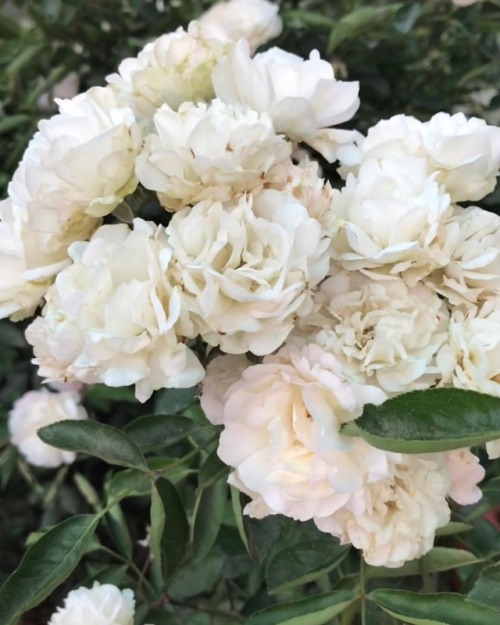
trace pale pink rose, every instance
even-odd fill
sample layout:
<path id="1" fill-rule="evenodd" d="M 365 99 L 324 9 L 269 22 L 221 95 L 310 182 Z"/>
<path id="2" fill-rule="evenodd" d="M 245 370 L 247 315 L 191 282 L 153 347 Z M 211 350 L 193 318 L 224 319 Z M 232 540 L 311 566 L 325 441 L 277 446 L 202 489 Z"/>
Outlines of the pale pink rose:
<path id="1" fill-rule="evenodd" d="M 485 477 L 485 471 L 479 462 L 479 459 L 467 449 L 459 449 L 445 452 L 445 464 L 450 476 L 451 482 L 449 496 L 455 501 L 461 505 L 470 505 L 475 503 L 481 499 L 482 493 L 477 484 Z"/>
<path id="2" fill-rule="evenodd" d="M 80 405 L 78 394 L 73 392 L 63 392 L 55 393 L 42 389 L 37 391 L 29 391 L 16 401 L 8 416 L 8 426 L 12 443 L 16 446 L 30 464 L 41 467 L 55 468 L 63 464 L 71 464 L 75 459 L 76 453 L 60 450 L 45 443 L 36 435 L 39 429 L 62 420 L 82 420 L 87 418 L 87 414 L 84 408 Z"/>
<path id="3" fill-rule="evenodd" d="M 222 354 L 217 356 L 210 361 L 206 369 L 206 374 L 202 384 L 202 389 L 200 395 L 200 404 L 208 420 L 215 425 L 220 425 L 223 421 L 223 415 L 224 397 L 227 390 L 232 384 L 238 380 L 241 374 L 246 367 L 250 366 L 251 362 L 243 355 Z"/>

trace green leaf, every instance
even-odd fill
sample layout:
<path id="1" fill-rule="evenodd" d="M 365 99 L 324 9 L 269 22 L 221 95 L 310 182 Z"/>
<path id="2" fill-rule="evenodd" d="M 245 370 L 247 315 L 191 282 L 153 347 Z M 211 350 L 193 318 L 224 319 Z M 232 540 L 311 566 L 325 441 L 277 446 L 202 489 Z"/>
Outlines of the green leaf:
<path id="1" fill-rule="evenodd" d="M 459 389 L 432 389 L 423 391 L 415 391 L 392 398 L 377 406 L 370 404 L 365 405 L 362 416 L 342 429 L 343 434 L 360 436 L 373 446 L 384 450 L 405 453 L 418 453 L 437 452 L 477 445 L 500 438 L 500 398 L 476 392 Z"/>
<path id="2" fill-rule="evenodd" d="M 318 595 L 294 602 L 271 607 L 258 612 L 253 615 L 246 621 L 246 625 L 322 625 L 329 622 L 336 616 L 341 613 L 352 603 L 358 598 L 354 593 L 347 591 L 333 591 L 324 595 Z"/>
<path id="3" fill-rule="evenodd" d="M 374 26 L 378 24 L 387 24 L 387 20 L 393 16 L 403 5 L 402 3 L 392 3 L 384 6 L 364 6 L 356 9 L 345 15 L 335 23 L 330 35 L 327 47 L 327 52 L 330 53 L 343 41 L 361 35 L 365 30 L 372 34 Z"/>
<path id="4" fill-rule="evenodd" d="M 162 449 L 168 446 L 176 443 L 185 438 L 200 428 L 200 425 L 188 418 L 181 416 L 155 415 L 146 415 L 138 418 L 127 425 L 124 429 L 125 433 L 144 451 L 150 451 Z"/>
<path id="5" fill-rule="evenodd" d="M 282 533 L 284 524 L 284 517 L 280 515 L 274 515 L 261 519 L 254 519 L 245 515 L 243 522 L 244 531 L 248 541 L 248 549 L 251 556 L 260 563 L 263 562 L 271 550 L 276 544 Z"/>
<path id="6" fill-rule="evenodd" d="M 234 487 L 230 486 L 231 505 L 232 507 L 235 524 L 241 539 L 246 549 L 250 554 L 250 550 L 247 536 L 245 530 L 240 496 L 240 492 Z"/>
<path id="7" fill-rule="evenodd" d="M 109 387 L 103 384 L 95 384 L 85 390 L 85 402 L 100 410 L 109 410 L 112 405 L 120 401 L 131 403 L 136 403 L 136 400 L 133 387 Z"/>
<path id="8" fill-rule="evenodd" d="M 399 590 L 390 590 L 383 589 L 374 591 L 367 595 L 369 599 L 377 604 L 384 611 L 410 625 L 498 625 L 499 621 L 498 612 L 487 607 L 471 601 L 462 595 L 450 593 L 423 594 Z"/>
<path id="9" fill-rule="evenodd" d="M 272 556 L 266 568 L 266 580 L 269 593 L 274 594 L 314 580 L 336 567 L 348 553 L 349 547 L 339 545 L 335 539 L 324 539 L 294 544 L 279 551 Z"/>
<path id="10" fill-rule="evenodd" d="M 500 612 L 500 561 L 483 569 L 480 574 L 472 589 L 468 594 L 469 599 L 477 603 L 486 605 Z"/>
<path id="11" fill-rule="evenodd" d="M 93 421 L 86 421 L 64 420 L 45 427 L 38 431 L 39 437 L 46 443 L 55 447 L 70 451 L 86 453 L 97 457 L 111 464 L 143 470 L 147 470 L 146 462 L 141 451 L 137 446 L 126 434 L 114 427 Z"/>
<path id="12" fill-rule="evenodd" d="M 108 502 L 121 499 L 127 497 L 147 495 L 150 490 L 150 479 L 141 471 L 133 469 L 126 469 L 112 474 L 105 486 L 107 494 L 107 498 Z"/>
<path id="13" fill-rule="evenodd" d="M 158 392 L 155 396 L 155 413 L 176 414 L 180 413 L 194 404 L 196 400 L 195 392 L 196 388 L 182 389 L 173 389 L 164 389 Z"/>
<path id="14" fill-rule="evenodd" d="M 92 515 L 82 515 L 67 519 L 47 532 L 34 544 L 27 551 L 18 567 L 6 581 L 0 590 L 0 624 L 7 625 L 12 625 L 22 613 L 34 607 L 52 593 L 73 571 L 86 551 L 92 540 L 99 518 Z"/>
<path id="15" fill-rule="evenodd" d="M 154 485 L 155 496 L 152 500 L 151 520 L 152 550 L 155 558 L 160 557 L 163 580 L 167 581 L 179 567 L 184 559 L 189 538 L 189 526 L 182 502 L 173 484 L 165 478 L 159 478 Z"/>
<path id="16" fill-rule="evenodd" d="M 367 566 L 367 576 L 377 578 L 396 578 L 411 575 L 421 575 L 424 569 L 428 573 L 435 573 L 453 569 L 481 562 L 481 559 L 467 551 L 459 549 L 443 547 L 433 547 L 423 558 L 406 562 L 402 567 L 396 568 L 377 567 Z"/>
<path id="17" fill-rule="evenodd" d="M 229 472 L 229 467 L 222 462 L 219 458 L 216 450 L 209 455 L 200 467 L 198 480 L 200 488 L 205 488 L 224 478 L 226 478 Z"/>
<path id="18" fill-rule="evenodd" d="M 125 517 L 119 504 L 115 504 L 111 509 L 109 509 L 104 518 L 104 521 L 110 536 L 117 548 L 119 553 L 129 560 L 132 560 L 132 552 L 133 548 L 131 535 L 127 525 Z"/>
<path id="19" fill-rule="evenodd" d="M 466 532 L 472 529 L 472 525 L 463 522 L 451 521 L 446 525 L 442 527 L 437 529 L 435 534 L 438 538 L 438 536 L 446 536 L 453 535 Z"/>
<path id="20" fill-rule="evenodd" d="M 224 558 L 219 555 L 213 553 L 201 560 L 191 560 L 187 562 L 175 572 L 168 584 L 167 594 L 172 599 L 179 600 L 195 596 L 205 592 L 209 592 L 219 582 L 224 562 Z"/>
<path id="21" fill-rule="evenodd" d="M 200 559 L 205 557 L 209 552 L 215 541 L 224 517 L 226 501 L 227 501 L 227 485 L 225 480 L 221 480 L 202 490 L 194 519 L 193 538 L 193 555 L 195 559 Z"/>

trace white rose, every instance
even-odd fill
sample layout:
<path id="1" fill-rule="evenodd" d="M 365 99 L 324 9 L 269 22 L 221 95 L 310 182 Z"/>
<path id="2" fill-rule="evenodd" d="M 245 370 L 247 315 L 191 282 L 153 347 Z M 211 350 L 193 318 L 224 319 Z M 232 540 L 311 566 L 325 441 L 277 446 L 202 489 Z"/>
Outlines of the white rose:
<path id="1" fill-rule="evenodd" d="M 297 315 L 307 314 L 311 305 L 310 290 L 324 278 L 328 269 L 328 239 L 317 220 L 310 217 L 306 208 L 292 197 L 274 190 L 265 190 L 256 197 L 244 196 L 229 206 L 207 201 L 175 213 L 167 229 L 175 263 L 175 279 L 183 287 L 183 308 L 189 311 L 194 327 L 181 330 L 188 337 L 199 333 L 209 345 L 220 346 L 225 353 L 244 353 L 248 351 L 258 355 L 271 353 L 281 345 L 293 327 Z"/>
<path id="2" fill-rule="evenodd" d="M 265 0 L 230 0 L 223 2 L 218 2 L 202 15 L 198 22 L 203 32 L 217 39 L 227 39 L 236 41 L 242 38 L 247 40 L 252 50 L 256 49 L 261 45 L 278 36 L 282 30 L 282 21 L 278 15 L 279 5 Z"/>
<path id="3" fill-rule="evenodd" d="M 13 206 L 8 198 L 0 203 L 0 318 L 10 317 L 14 320 L 19 320 L 34 313 L 41 300 L 56 274 L 69 262 L 66 251 L 63 247 L 55 252 L 49 253 L 43 250 L 45 239 L 43 233 L 33 231 L 16 213 L 20 211 Z"/>
<path id="4" fill-rule="evenodd" d="M 313 341 L 336 356 L 343 365 L 345 373 L 353 377 L 360 382 L 376 384 L 388 393 L 398 393 L 427 388 L 434 384 L 441 376 L 436 364 L 436 355 L 447 336 L 449 314 L 445 304 L 434 291 L 420 283 L 410 288 L 399 278 L 377 281 L 357 272 L 340 272 L 323 282 L 315 300 L 322 307 L 310 319 L 306 318 L 300 323 L 308 328 L 308 341 Z"/>
<path id="5" fill-rule="evenodd" d="M 500 129 L 486 124 L 484 120 L 474 117 L 467 119 L 463 113 L 454 114 L 438 113 L 425 123 L 410 116 L 397 115 L 387 120 L 382 120 L 369 129 L 367 136 L 364 140 L 358 137 L 353 145 L 339 146 L 338 156 L 342 163 L 341 174 L 345 176 L 350 172 L 356 173 L 362 163 L 370 159 L 418 157 L 426 160 L 428 175 L 436 174 L 436 180 L 451 197 L 452 202 L 480 200 L 495 188 L 500 162 Z"/>
<path id="6" fill-rule="evenodd" d="M 206 369 L 206 374 L 202 384 L 202 389 L 200 395 L 200 404 L 208 420 L 215 425 L 221 425 L 223 421 L 223 416 L 224 396 L 228 388 L 240 378 L 241 374 L 246 367 L 250 366 L 251 362 L 243 355 L 222 354 L 217 356 L 210 361 Z"/>
<path id="7" fill-rule="evenodd" d="M 460 505 L 470 505 L 478 502 L 482 498 L 482 493 L 477 484 L 485 477 L 485 470 L 481 465 L 478 458 L 467 449 L 458 449 L 449 451 L 444 453 L 446 467 L 450 476 L 451 482 L 449 496 Z"/>
<path id="8" fill-rule="evenodd" d="M 332 240 L 332 256 L 347 269 L 377 269 L 390 274 L 404 274 L 406 279 L 414 283 L 435 268 L 443 266 L 449 261 L 450 255 L 445 248 L 444 224 L 452 212 L 449 197 L 435 181 L 435 176 L 428 176 L 426 162 L 423 158 L 393 158 L 371 159 L 363 162 L 357 177 L 349 173 L 344 189 L 335 192 L 334 205 L 343 226 Z"/>
<path id="9" fill-rule="evenodd" d="M 54 285 L 48 291 L 43 316 L 36 319 L 27 329 L 26 338 L 33 346 L 41 375 L 51 380 L 68 381 L 78 380 L 90 384 L 101 382 L 112 387 L 136 384 L 136 397 L 141 401 L 147 400 L 153 391 L 165 387 L 192 387 L 202 379 L 204 371 L 196 356 L 178 339 L 175 328 L 181 313 L 179 288 L 171 285 L 169 279 L 171 253 L 163 227 L 136 218 L 133 232 L 124 224 L 102 226 L 88 243 L 78 243 L 69 247 L 73 263 L 59 274 Z"/>
<path id="10" fill-rule="evenodd" d="M 367 472 L 372 476 L 385 473 L 387 465 L 386 453 L 373 448 L 360 450 L 360 454 L 355 453 L 361 440 L 341 436 L 339 429 L 342 424 L 359 416 L 364 403 L 381 403 L 386 397 L 380 389 L 347 382 L 342 376 L 342 366 L 335 358 L 316 345 L 309 345 L 301 350 L 291 346 L 284 347 L 274 356 L 265 357 L 263 364 L 246 367 L 239 380 L 229 387 L 224 395 L 223 430 L 219 444 L 218 453 L 223 462 L 234 468 L 229 482 L 252 497 L 253 501 L 245 508 L 245 513 L 258 517 L 279 513 L 301 520 L 328 516 L 343 506 L 362 485 L 363 471 L 357 463 L 365 463 Z"/>
<path id="11" fill-rule="evenodd" d="M 153 120 L 156 132 L 146 138 L 143 152 L 138 156 L 136 169 L 139 180 L 146 188 L 157 191 L 160 203 L 168 209 L 174 210 L 207 199 L 225 202 L 243 192 L 259 190 L 268 179 L 272 180 L 277 165 L 291 163 L 292 145 L 282 137 L 275 134 L 271 119 L 266 113 L 259 114 L 244 106 L 227 105 L 215 99 L 210 105 L 187 102 L 181 105 L 177 113 L 166 104 L 156 113 Z"/>
<path id="12" fill-rule="evenodd" d="M 362 488 L 338 511 L 327 517 L 314 519 L 319 529 L 337 536 L 343 544 L 350 543 L 362 551 L 365 561 L 370 565 L 397 568 L 403 565 L 406 561 L 421 557 L 433 547 L 436 529 L 447 524 L 450 518 L 450 510 L 445 498 L 451 485 L 442 454 L 430 454 L 419 456 L 406 455 L 397 457 L 394 453 L 390 459 L 386 475 L 373 479 L 365 477 Z"/>
<path id="13" fill-rule="evenodd" d="M 223 58 L 232 47 L 233 43 L 204 36 L 202 30 L 196 22 L 191 22 L 186 33 L 181 27 L 174 32 L 163 35 L 154 41 L 147 44 L 137 57 L 124 59 L 118 67 L 118 74 L 112 74 L 106 78 L 123 100 L 129 104 L 140 118 L 151 118 L 158 107 L 165 103 L 175 110 L 185 101 L 209 101 L 214 94 L 211 76 L 213 68 L 218 59 Z"/>
<path id="14" fill-rule="evenodd" d="M 452 0 L 453 4 L 459 7 L 462 7 L 469 6 L 475 3 L 482 1 L 483 0 Z"/>
<path id="15" fill-rule="evenodd" d="M 129 589 L 122 590 L 111 584 L 101 584 L 94 582 L 93 588 L 80 587 L 70 592 L 64 600 L 64 607 L 59 607 L 56 612 L 52 615 L 48 625 L 133 625 L 134 619 L 135 603 L 133 591 Z"/>
<path id="16" fill-rule="evenodd" d="M 473 390 L 500 397 L 500 298 L 485 301 L 479 309 L 475 307 L 471 308 L 465 313 L 460 309 L 453 311 L 450 321 L 447 340 L 438 353 L 437 362 L 442 373 L 444 385 L 451 384 L 455 387 Z"/>
<path id="17" fill-rule="evenodd" d="M 349 120 L 359 107 L 358 82 L 336 81 L 332 64 L 319 58 L 318 51 L 313 51 L 307 60 L 278 48 L 273 48 L 251 58 L 247 42 L 240 40 L 228 56 L 217 63 L 212 76 L 216 95 L 223 101 L 233 104 L 246 104 L 258 112 L 267 112 L 273 120 L 276 131 L 285 134 L 295 141 L 314 142 L 320 130 Z M 320 132 L 320 143 L 324 135 Z"/>
<path id="18" fill-rule="evenodd" d="M 60 231 L 65 229 L 68 222 L 77 219 L 84 213 L 97 218 L 112 212 L 125 196 L 134 191 L 137 183 L 134 173 L 135 158 L 141 143 L 141 135 L 131 109 L 120 106 L 112 89 L 96 87 L 70 100 L 58 100 L 60 114 L 39 123 L 39 130 L 30 142 L 19 167 L 9 186 L 9 194 L 17 205 L 27 207 L 31 226 L 38 230 L 53 233 L 57 241 Z"/>
<path id="19" fill-rule="evenodd" d="M 80 405 L 78 394 L 73 392 L 53 392 L 44 389 L 36 391 L 29 391 L 16 401 L 8 417 L 8 425 L 11 441 L 19 450 L 30 464 L 41 467 L 55 468 L 64 463 L 69 464 L 75 460 L 76 453 L 60 450 L 45 443 L 36 435 L 39 429 L 57 422 L 70 419 L 75 420 L 87 419 L 87 414 L 84 408 Z"/>
<path id="20" fill-rule="evenodd" d="M 454 305 L 464 304 L 469 306 L 482 300 L 500 295 L 500 217 L 494 213 L 488 212 L 477 207 L 471 207 L 464 209 L 457 207 L 453 216 L 448 222 L 449 244 L 451 251 L 451 261 L 440 270 L 429 276 L 428 280 L 439 293 L 446 296 L 449 301 Z"/>

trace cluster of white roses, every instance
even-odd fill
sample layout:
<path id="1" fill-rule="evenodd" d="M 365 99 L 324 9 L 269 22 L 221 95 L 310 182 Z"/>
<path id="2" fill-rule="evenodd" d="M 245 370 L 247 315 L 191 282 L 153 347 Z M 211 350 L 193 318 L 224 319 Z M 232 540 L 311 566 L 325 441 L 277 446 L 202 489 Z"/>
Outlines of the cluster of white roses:
<path id="1" fill-rule="evenodd" d="M 192 387 L 204 379 L 200 402 L 210 422 L 223 426 L 218 455 L 234 469 L 229 481 L 252 498 L 245 511 L 255 517 L 281 513 L 299 520 L 313 519 L 318 527 L 363 550 L 365 560 L 374 565 L 397 566 L 430 550 L 436 529 L 447 523 L 450 515 L 447 496 L 464 505 L 478 501 L 483 470 L 469 450 L 412 456 L 381 451 L 358 439 L 340 435 L 341 425 L 359 416 L 366 402 L 378 404 L 397 393 L 439 385 L 471 388 L 500 396 L 500 217 L 476 207 L 462 208 L 455 203 L 479 200 L 494 189 L 500 161 L 500 131 L 477 119 L 440 113 L 425 123 L 403 115 L 376 124 L 366 135 L 330 128 L 351 119 L 359 106 L 358 83 L 337 81 L 331 65 L 314 51 L 307 60 L 277 48 L 253 55 L 255 48 L 281 31 L 277 7 L 265 0 L 233 0 L 215 7 L 196 22 L 147 44 L 136 58 L 126 59 L 105 86 L 59 102 L 59 114 L 40 125 L 16 172 L 0 212 L 0 315 L 17 319 L 32 314 L 44 296 L 44 309 L 26 331 L 42 375 L 50 381 L 135 385 L 137 399 L 145 401 L 160 387 Z M 170 218 L 167 227 L 137 217 L 132 224 L 100 222 L 137 191 L 155 196 Z M 339 160 L 345 187 L 336 191 L 322 178 L 317 161 L 302 158 L 302 143 L 331 161 Z M 199 338 L 221 352 L 203 368 L 189 341 Z M 235 15 L 252 5 L 252 19 L 237 20 Z"/>

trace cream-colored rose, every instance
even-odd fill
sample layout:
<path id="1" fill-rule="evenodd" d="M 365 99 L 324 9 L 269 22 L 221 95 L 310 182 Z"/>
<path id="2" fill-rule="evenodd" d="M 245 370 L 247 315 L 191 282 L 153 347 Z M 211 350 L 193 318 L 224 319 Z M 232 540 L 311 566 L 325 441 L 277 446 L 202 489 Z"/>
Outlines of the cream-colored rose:
<path id="1" fill-rule="evenodd" d="M 323 282 L 315 300 L 320 307 L 319 311 L 300 322 L 308 330 L 307 341 L 313 341 L 336 356 L 343 365 L 345 374 L 361 382 L 379 385 L 386 393 L 398 393 L 431 387 L 441 376 L 436 364 L 436 354 L 446 339 L 449 315 L 445 304 L 434 291 L 420 283 L 413 287 L 407 286 L 403 280 L 397 278 L 377 281 L 358 272 L 339 271 Z"/>
<path id="2" fill-rule="evenodd" d="M 364 140 L 358 137 L 354 144 L 349 146 L 339 146 L 338 155 L 342 163 L 341 172 L 344 176 L 350 171 L 355 173 L 361 164 L 367 160 L 372 159 L 418 157 L 426 160 L 428 175 L 435 174 L 437 181 L 451 197 L 452 202 L 480 200 L 495 188 L 500 165 L 500 128 L 486 124 L 484 120 L 474 117 L 467 119 L 463 113 L 454 114 L 438 113 L 425 123 L 410 116 L 397 115 L 387 120 L 382 120 L 369 129 L 367 136 Z"/>
<path id="3" fill-rule="evenodd" d="M 339 433 L 340 425 L 359 416 L 364 403 L 381 403 L 386 397 L 379 388 L 349 382 L 342 376 L 342 364 L 315 344 L 300 349 L 290 346 L 282 348 L 277 355 L 265 357 L 263 364 L 246 367 L 239 380 L 229 387 L 224 395 L 223 430 L 219 444 L 218 453 L 223 462 L 234 468 L 229 481 L 253 498 L 245 509 L 245 513 L 258 517 L 280 513 L 299 520 L 328 516 L 343 506 L 363 484 L 363 470 L 359 465 L 360 461 L 374 480 L 377 474 L 384 475 L 387 469 L 386 453 L 368 446 L 358 439 L 346 438 Z"/>
<path id="4" fill-rule="evenodd" d="M 450 518 L 450 509 L 445 499 L 451 484 L 442 454 L 428 454 L 420 456 L 407 455 L 393 458 L 389 463 L 386 476 L 370 479 L 366 475 L 361 489 L 337 512 L 327 517 L 315 518 L 315 522 L 319 529 L 337 536 L 343 544 L 352 544 L 362 551 L 365 561 L 370 565 L 397 568 L 403 565 L 406 561 L 421 557 L 433 547 L 436 529 L 447 524 Z"/>
<path id="5" fill-rule="evenodd" d="M 449 197 L 435 181 L 435 176 L 428 176 L 426 159 L 397 157 L 393 158 L 371 159 L 363 162 L 357 176 L 349 174 L 344 189 L 335 192 L 334 206 L 343 225 L 332 240 L 332 257 L 349 270 L 364 270 L 377 269 L 382 273 L 403 274 L 409 282 L 415 283 L 435 268 L 446 265 L 450 257 L 450 252 L 446 250 L 445 223 L 452 213 Z"/>
<path id="6" fill-rule="evenodd" d="M 125 225 L 107 225 L 100 228 L 88 243 L 78 243 L 69 247 L 73 263 L 59 274 L 54 285 L 48 291 L 43 316 L 36 319 L 27 329 L 26 338 L 33 345 L 40 375 L 50 380 L 69 381 L 77 380 L 90 384 L 100 382 L 113 387 L 135 384 L 137 399 L 146 401 L 154 390 L 165 387 L 192 387 L 203 378 L 204 370 L 194 354 L 178 338 L 175 327 L 182 311 L 179 288 L 171 285 L 169 276 L 171 253 L 163 227 L 136 218 L 133 232 Z"/>
<path id="7" fill-rule="evenodd" d="M 451 484 L 449 496 L 460 505 L 470 505 L 478 502 L 482 498 L 482 493 L 480 489 L 477 485 L 485 476 L 485 470 L 481 465 L 478 458 L 471 453 L 469 449 L 458 449 L 449 451 L 444 453 L 446 467 L 450 476 Z"/>
<path id="8" fill-rule="evenodd" d="M 136 170 L 140 182 L 147 188 L 158 192 L 160 203 L 170 211 L 207 199 L 226 202 L 243 192 L 258 191 L 268 181 L 279 178 L 280 171 L 273 173 L 280 164 L 291 164 L 292 145 L 281 136 L 275 134 L 271 119 L 266 113 L 258 114 L 245 106 L 225 104 L 219 100 L 213 100 L 210 105 L 188 102 L 181 105 L 177 113 L 165 104 L 154 116 L 155 133 L 147 136 L 142 153 L 138 157 Z"/>
<path id="9" fill-rule="evenodd" d="M 453 4 L 459 7 L 462 7 L 469 6 L 478 2 L 480 2 L 483 0 L 452 0 Z"/>
<path id="10" fill-rule="evenodd" d="M 79 397 L 77 393 L 64 391 L 56 393 L 44 389 L 36 391 L 29 391 L 16 401 L 8 417 L 8 425 L 11 441 L 19 450 L 30 464 L 41 467 L 50 468 L 56 468 L 63 464 L 70 464 L 75 460 L 76 454 L 53 447 L 45 443 L 38 437 L 37 432 L 41 428 L 63 420 L 82 420 L 87 418 L 87 414 L 84 408 L 79 404 Z"/>
<path id="11" fill-rule="evenodd" d="M 307 60 L 278 48 L 273 48 L 252 58 L 247 43 L 241 39 L 234 47 L 228 57 L 218 62 L 212 76 L 216 95 L 225 102 L 232 104 L 247 104 L 255 111 L 268 113 L 272 118 L 276 131 L 285 134 L 294 141 L 314 142 L 315 138 L 324 141 L 323 133 L 317 136 L 322 129 L 348 121 L 359 107 L 358 82 L 336 81 L 332 64 L 319 58 L 318 51 L 313 51 Z"/>
<path id="12" fill-rule="evenodd" d="M 439 293 L 443 295 L 454 305 L 464 304 L 470 306 L 488 298 L 500 296 L 500 216 L 477 207 L 471 207 L 464 209 L 456 206 L 455 213 L 448 223 L 449 245 L 452 253 L 450 262 L 441 269 L 428 277 L 428 281 Z"/>
<path id="13" fill-rule="evenodd" d="M 9 186 L 9 194 L 17 205 L 25 207 L 28 211 L 30 224 L 33 229 L 53 234 L 54 246 L 60 245 L 61 234 L 75 221 L 77 229 L 84 213 L 96 218 L 111 213 L 126 195 L 134 191 L 137 184 L 134 172 L 135 158 L 140 147 L 142 138 L 133 113 L 130 108 L 120 106 L 112 89 L 96 87 L 70 100 L 58 100 L 60 114 L 39 123 L 39 130 L 30 142 L 19 167 Z"/>
<path id="14" fill-rule="evenodd" d="M 197 102 L 211 100 L 214 95 L 211 75 L 216 62 L 225 56 L 234 44 L 230 42 L 204 36 L 201 27 L 195 22 L 191 22 L 186 33 L 181 27 L 174 32 L 163 35 L 146 45 L 137 57 L 124 59 L 118 67 L 118 73 L 108 76 L 107 80 L 117 92 L 122 100 L 131 106 L 139 118 L 151 118 L 158 107 L 166 103 L 176 111 L 182 103 L 188 101 Z"/>
<path id="15" fill-rule="evenodd" d="M 10 200 L 6 199 L 0 203 L 0 318 L 10 317 L 16 321 L 32 315 L 37 307 L 56 274 L 69 263 L 66 251 L 63 247 L 55 252 L 50 253 L 43 251 L 45 240 L 43 234 L 32 230 L 21 218 L 23 211 L 13 206 Z"/>
<path id="16" fill-rule="evenodd" d="M 273 2 L 265 0 L 230 0 L 216 3 L 200 17 L 198 22 L 204 34 L 217 39 L 237 41 L 242 38 L 247 40 L 251 49 L 255 50 L 261 45 L 278 36 L 282 30 L 282 22 L 278 14 L 279 6 Z"/>
<path id="17" fill-rule="evenodd" d="M 480 308 L 472 307 L 466 312 L 460 309 L 453 311 L 450 321 L 447 340 L 438 353 L 437 361 L 443 377 L 443 385 L 452 385 L 458 388 L 473 390 L 500 397 L 500 298 L 484 301 Z"/>
<path id="18" fill-rule="evenodd" d="M 58 608 L 56 612 L 52 615 L 48 625 L 133 625 L 135 608 L 135 603 L 133 591 L 129 589 L 122 590 L 111 584 L 101 584 L 94 582 L 93 588 L 80 587 L 70 592 L 64 600 L 64 606 Z"/>
<path id="19" fill-rule="evenodd" d="M 192 327 L 183 326 L 181 332 L 187 336 L 201 335 L 209 345 L 219 346 L 226 353 L 243 353 L 250 351 L 257 355 L 269 354 L 280 346 L 292 329 L 297 315 L 308 314 L 311 304 L 310 290 L 325 277 L 328 269 L 328 248 L 329 240 L 318 221 L 310 217 L 306 208 L 291 196 L 274 190 L 266 190 L 254 197 L 247 195 L 228 205 L 207 201 L 175 213 L 167 229 L 175 267 L 174 275 L 177 282 L 182 285 L 182 305 L 190 314 Z"/>
<path id="20" fill-rule="evenodd" d="M 223 415 L 224 397 L 227 390 L 230 386 L 240 378 L 241 374 L 246 367 L 250 366 L 251 362 L 243 355 L 221 354 L 212 359 L 209 363 L 206 369 L 206 374 L 202 384 L 202 389 L 200 395 L 200 404 L 208 420 L 215 425 L 221 425 L 223 421 Z"/>

